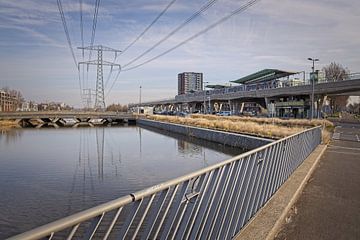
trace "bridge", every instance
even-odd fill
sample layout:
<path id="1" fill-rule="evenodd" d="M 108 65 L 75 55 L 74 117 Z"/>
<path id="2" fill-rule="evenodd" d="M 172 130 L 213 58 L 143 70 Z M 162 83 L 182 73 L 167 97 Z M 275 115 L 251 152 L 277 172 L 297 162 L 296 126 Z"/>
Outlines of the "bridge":
<path id="1" fill-rule="evenodd" d="M 32 127 L 36 128 L 47 127 L 53 127 L 57 128 L 62 127 L 70 127 L 89 126 L 93 127 L 95 125 L 106 125 L 110 124 L 135 123 L 136 119 L 135 115 L 126 113 L 108 112 L 91 112 L 69 111 L 46 111 L 42 112 L 4 112 L 0 113 L 0 120 L 15 120 L 20 126 L 25 127 Z"/>
<path id="2" fill-rule="evenodd" d="M 328 97 L 339 95 L 360 96 L 360 73 L 354 73 L 348 75 L 343 81 L 334 81 L 324 80 L 313 85 L 308 81 L 304 81 L 300 83 L 292 84 L 266 85 L 262 84 L 246 84 L 218 89 L 202 91 L 175 96 L 175 98 L 165 100 L 145 102 L 140 106 L 153 106 L 162 110 L 175 110 L 182 111 L 184 107 L 190 112 L 201 111 L 206 112 L 207 105 L 211 109 L 207 110 L 212 112 L 216 105 L 227 105 L 229 110 L 236 114 L 242 113 L 245 102 L 253 102 L 269 112 L 273 108 L 277 109 L 277 116 L 281 115 L 280 110 L 285 108 L 296 109 L 302 108 L 303 117 L 308 116 L 310 111 L 312 94 L 314 94 L 315 110 L 320 112 L 320 106 L 322 106 Z M 128 107 L 138 106 L 138 104 L 133 104 Z"/>

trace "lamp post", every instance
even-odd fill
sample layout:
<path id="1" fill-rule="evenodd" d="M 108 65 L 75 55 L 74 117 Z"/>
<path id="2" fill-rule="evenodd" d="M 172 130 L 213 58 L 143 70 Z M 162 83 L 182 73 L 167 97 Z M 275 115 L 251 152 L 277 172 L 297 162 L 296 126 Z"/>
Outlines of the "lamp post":
<path id="1" fill-rule="evenodd" d="M 140 107 L 141 109 L 141 97 L 142 91 L 142 87 L 140 84 L 139 91 L 139 104 L 138 111 L 139 115 L 141 112 Z"/>
<path id="2" fill-rule="evenodd" d="M 211 98 L 209 94 L 208 99 L 209 103 L 208 101 L 209 105 L 208 106 L 209 110 L 209 114 L 212 114 L 211 103 Z"/>
<path id="3" fill-rule="evenodd" d="M 203 82 L 203 86 L 204 98 L 203 99 L 204 101 L 203 105 L 204 109 L 204 114 L 206 114 L 206 109 L 205 111 L 206 107 L 206 97 L 205 84 L 210 82 L 205 81 L 207 82 Z"/>
<path id="4" fill-rule="evenodd" d="M 319 59 L 313 58 L 308 58 L 309 61 L 312 61 L 312 74 L 310 79 L 312 82 L 312 89 L 311 106 L 311 115 L 310 119 L 312 120 L 314 116 L 314 93 L 315 77 L 315 62 L 319 61 Z"/>

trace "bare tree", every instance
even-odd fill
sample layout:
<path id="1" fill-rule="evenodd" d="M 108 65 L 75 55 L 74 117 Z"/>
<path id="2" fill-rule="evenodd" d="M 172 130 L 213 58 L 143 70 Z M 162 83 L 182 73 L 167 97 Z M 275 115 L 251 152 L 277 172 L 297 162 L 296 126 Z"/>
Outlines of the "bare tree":
<path id="1" fill-rule="evenodd" d="M 341 64 L 334 62 L 333 62 L 323 68 L 323 72 L 325 73 L 325 77 L 327 81 L 341 81 L 346 80 L 347 76 L 350 72 L 347 68 L 342 66 Z M 344 111 L 346 110 L 346 106 L 347 106 L 349 96 L 335 96 L 332 100 L 333 111 L 337 112 Z"/>
<path id="2" fill-rule="evenodd" d="M 334 62 L 333 62 L 329 64 L 330 65 L 324 67 L 323 70 L 325 74 L 325 77 L 327 81 L 340 81 L 345 80 L 350 72 L 347 68 L 343 67 L 341 64 Z"/>
<path id="3" fill-rule="evenodd" d="M 109 105 L 106 109 L 106 111 L 110 111 L 123 112 L 127 112 L 128 108 L 127 109 L 127 105 L 116 104 L 113 104 Z"/>

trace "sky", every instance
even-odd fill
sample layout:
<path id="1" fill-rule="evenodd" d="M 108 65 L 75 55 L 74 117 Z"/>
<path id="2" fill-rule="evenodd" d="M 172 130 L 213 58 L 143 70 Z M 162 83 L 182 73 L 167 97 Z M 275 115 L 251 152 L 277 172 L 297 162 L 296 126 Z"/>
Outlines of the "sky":
<path id="1" fill-rule="evenodd" d="M 210 84 L 224 84 L 265 68 L 274 68 L 292 71 L 311 71 L 311 63 L 306 58 L 311 57 L 320 58 L 315 69 L 320 69 L 334 61 L 341 64 L 352 72 L 360 72 L 360 33 L 359 29 L 360 15 L 360 1 L 356 0 L 301 0 L 262 0 L 242 13 L 237 15 L 184 45 L 154 61 L 132 70 L 121 72 L 111 91 L 108 92 L 116 74 L 112 74 L 108 81 L 109 68 L 104 66 L 104 80 L 107 84 L 105 90 L 107 104 L 116 103 L 124 104 L 138 102 L 140 85 L 142 88 L 142 101 L 158 100 L 174 97 L 177 92 L 177 73 L 190 71 L 204 73 L 204 80 Z M 20 90 L 26 99 L 41 102 L 58 101 L 81 108 L 80 86 L 78 75 L 65 35 L 56 0 L 0 0 L 0 87 L 7 87 Z M 171 0 L 101 0 L 94 43 L 121 50 L 134 40 L 154 19 Z M 117 57 L 117 64 L 124 65 L 151 47 L 204 5 L 208 1 L 202 0 L 177 0 L 149 31 L 143 36 L 129 49 Z M 205 28 L 247 2 L 243 0 L 218 0 L 214 5 L 185 27 L 134 64 L 141 63 L 165 51 Z M 83 61 L 81 50 L 77 49 L 81 45 L 79 0 L 61 0 L 66 20 L 77 61 Z M 83 0 L 84 46 L 90 45 L 95 0 Z M 82 88 L 95 88 L 96 74 L 94 66 L 90 66 L 88 74 L 84 71 L 80 81 Z M 105 53 L 104 60 L 113 61 L 113 54 Z M 97 57 L 94 52 L 91 59 Z M 85 62 L 89 57 L 86 52 Z"/>

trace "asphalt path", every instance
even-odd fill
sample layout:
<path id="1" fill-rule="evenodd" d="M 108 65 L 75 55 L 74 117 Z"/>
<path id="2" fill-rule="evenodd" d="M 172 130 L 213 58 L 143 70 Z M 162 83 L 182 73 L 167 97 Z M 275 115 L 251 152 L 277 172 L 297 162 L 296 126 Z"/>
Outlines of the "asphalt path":
<path id="1" fill-rule="evenodd" d="M 336 128 L 331 142 L 326 150 L 312 176 L 309 180 L 298 200 L 290 212 L 286 222 L 275 239 L 280 240 L 301 240 L 305 239 L 328 240 L 337 239 L 355 240 L 360 240 L 360 134 L 360 124 L 339 124 Z"/>

